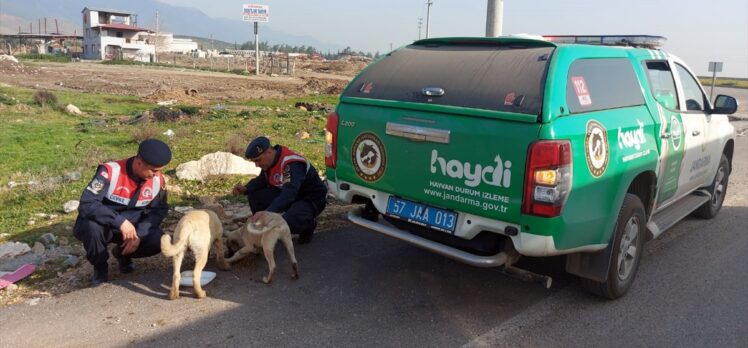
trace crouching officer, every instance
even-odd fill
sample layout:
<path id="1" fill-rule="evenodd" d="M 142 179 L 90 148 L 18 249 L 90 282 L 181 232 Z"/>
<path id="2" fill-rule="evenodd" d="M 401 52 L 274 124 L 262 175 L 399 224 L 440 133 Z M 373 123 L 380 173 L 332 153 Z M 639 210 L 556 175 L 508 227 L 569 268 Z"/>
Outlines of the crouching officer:
<path id="1" fill-rule="evenodd" d="M 284 146 L 276 145 L 272 147 L 268 138 L 264 137 L 259 137 L 251 141 L 246 150 L 245 157 L 254 162 L 262 170 L 259 176 L 251 180 L 245 185 L 237 184 L 232 191 L 234 195 L 243 194 L 247 195 L 249 205 L 254 215 L 249 221 L 253 222 L 257 212 L 264 211 L 283 213 L 283 217 L 290 227 L 291 233 L 299 235 L 298 244 L 304 244 L 311 241 L 316 224 L 316 218 L 326 206 L 326 200 L 327 188 L 319 176 L 317 171 L 309 161 Z"/>
<path id="2" fill-rule="evenodd" d="M 158 139 L 147 139 L 140 144 L 136 156 L 117 161 L 104 163 L 97 168 L 95 176 L 83 192 L 80 200 L 79 213 L 74 229 L 74 236 L 83 243 L 88 261 L 95 267 L 91 283 L 95 285 L 108 281 L 108 243 L 115 243 L 112 253 L 119 262 L 120 273 L 130 273 L 135 270 L 131 259 L 151 256 L 160 253 L 161 223 L 166 216 L 169 208 L 166 201 L 165 183 L 161 171 L 171 159 L 172 155 L 168 145 Z"/>

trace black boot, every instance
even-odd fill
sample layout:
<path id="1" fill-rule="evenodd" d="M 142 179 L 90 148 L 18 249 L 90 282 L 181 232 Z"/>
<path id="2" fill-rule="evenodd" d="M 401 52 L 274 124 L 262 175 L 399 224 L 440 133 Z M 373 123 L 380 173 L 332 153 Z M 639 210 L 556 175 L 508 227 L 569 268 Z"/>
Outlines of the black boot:
<path id="1" fill-rule="evenodd" d="M 121 247 L 118 245 L 112 249 L 112 253 L 114 257 L 118 260 L 119 267 L 119 271 L 124 274 L 128 274 L 135 271 L 135 266 L 131 258 L 122 255 Z"/>
<path id="2" fill-rule="evenodd" d="M 98 265 L 94 265 L 94 270 L 93 275 L 91 279 L 91 286 L 97 286 L 105 282 L 108 282 L 108 265 L 105 261 L 105 263 Z"/>
<path id="3" fill-rule="evenodd" d="M 311 228 L 305 229 L 304 231 L 299 234 L 298 243 L 301 244 L 305 244 L 310 243 L 313 238 L 314 234 L 314 230 L 316 229 L 317 223 L 316 219 L 314 219 L 312 223 L 312 224 Z"/>

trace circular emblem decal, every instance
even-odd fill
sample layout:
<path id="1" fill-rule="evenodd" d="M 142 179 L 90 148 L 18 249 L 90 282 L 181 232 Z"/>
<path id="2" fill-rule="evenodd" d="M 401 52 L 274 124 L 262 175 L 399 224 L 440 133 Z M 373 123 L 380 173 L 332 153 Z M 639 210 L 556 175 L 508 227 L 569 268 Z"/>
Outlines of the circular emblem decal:
<path id="1" fill-rule="evenodd" d="M 352 148 L 352 163 L 357 175 L 366 181 L 372 182 L 381 178 L 386 168 L 386 154 L 384 146 L 380 139 L 374 133 L 366 132 L 359 135 L 354 141 Z"/>
<path id="2" fill-rule="evenodd" d="M 142 194 L 143 198 L 149 199 L 152 198 L 153 193 L 151 188 L 145 187 Z"/>
<path id="3" fill-rule="evenodd" d="M 595 177 L 600 177 L 605 171 L 608 165 L 609 159 L 609 147 L 607 135 L 607 131 L 599 122 L 592 120 L 587 123 L 587 127 L 585 139 L 585 151 L 588 168 L 591 174 Z"/>
<path id="4" fill-rule="evenodd" d="M 682 128 L 681 124 L 676 116 L 671 116 L 671 140 L 674 150 L 679 150 L 681 144 L 682 136 Z"/>

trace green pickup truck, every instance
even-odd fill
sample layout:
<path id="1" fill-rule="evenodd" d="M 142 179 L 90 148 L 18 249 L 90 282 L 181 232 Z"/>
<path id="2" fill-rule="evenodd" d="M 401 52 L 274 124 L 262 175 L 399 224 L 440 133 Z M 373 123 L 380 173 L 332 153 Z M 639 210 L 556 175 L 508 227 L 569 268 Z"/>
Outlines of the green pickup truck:
<path id="1" fill-rule="evenodd" d="M 658 49 L 665 40 L 659 36 L 575 36 L 475 38 L 439 38 L 420 40 L 381 57 L 356 76 L 343 92 L 335 112 L 327 116 L 325 156 L 330 193 L 342 201 L 363 204 L 347 216 L 353 223 L 474 266 L 510 268 L 521 255 L 537 257 L 566 255 L 566 270 L 580 277 L 585 288 L 598 295 L 613 299 L 624 295 L 634 280 L 645 241 L 656 237 L 690 214 L 712 219 L 718 214 L 726 193 L 734 147 L 734 130 L 726 115 L 736 112 L 737 100 L 721 94 L 711 103 L 692 71 L 679 59 Z"/>

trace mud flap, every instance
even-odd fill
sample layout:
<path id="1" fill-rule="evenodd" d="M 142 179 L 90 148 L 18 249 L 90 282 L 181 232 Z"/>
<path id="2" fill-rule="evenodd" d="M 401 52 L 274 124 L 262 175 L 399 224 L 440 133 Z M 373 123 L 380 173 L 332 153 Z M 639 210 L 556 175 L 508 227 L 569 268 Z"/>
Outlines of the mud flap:
<path id="1" fill-rule="evenodd" d="M 608 272 L 611 261 L 613 244 L 612 240 L 604 250 L 592 253 L 576 253 L 567 255 L 565 268 L 567 272 L 583 278 L 589 279 L 598 282 L 603 282 L 607 281 Z"/>

